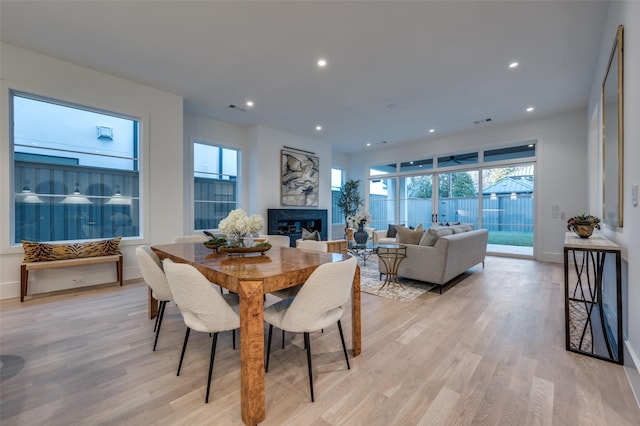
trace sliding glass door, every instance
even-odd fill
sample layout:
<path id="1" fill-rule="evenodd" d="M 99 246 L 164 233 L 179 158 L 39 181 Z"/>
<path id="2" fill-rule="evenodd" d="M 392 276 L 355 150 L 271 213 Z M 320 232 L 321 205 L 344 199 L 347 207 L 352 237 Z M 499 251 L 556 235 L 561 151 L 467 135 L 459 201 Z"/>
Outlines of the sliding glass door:
<path id="1" fill-rule="evenodd" d="M 422 175 L 406 177 L 400 179 L 400 214 L 401 222 L 411 227 L 416 227 L 421 224 L 425 229 L 431 226 L 434 219 L 433 200 L 433 175 Z"/>
<path id="2" fill-rule="evenodd" d="M 534 164 L 512 166 L 483 169 L 482 220 L 483 227 L 489 230 L 489 245 L 488 250 L 492 252 L 527 255 L 533 255 L 534 231 Z"/>
<path id="3" fill-rule="evenodd" d="M 470 171 L 451 172 L 438 174 L 438 201 L 437 222 L 446 226 L 447 224 L 470 223 L 477 229 L 479 225 L 478 220 L 478 170 L 468 170 Z"/>
<path id="4" fill-rule="evenodd" d="M 426 228 L 436 225 L 445 226 L 460 223 L 472 224 L 476 229 L 484 228 L 489 230 L 489 252 L 533 256 L 534 234 L 534 196 L 536 141 L 527 141 L 520 145 L 426 158 L 404 162 L 388 163 L 371 167 L 369 179 L 369 209 L 373 219 L 372 226 L 377 229 L 387 229 L 389 224 L 403 224 L 410 227 L 415 227 L 421 224 Z"/>

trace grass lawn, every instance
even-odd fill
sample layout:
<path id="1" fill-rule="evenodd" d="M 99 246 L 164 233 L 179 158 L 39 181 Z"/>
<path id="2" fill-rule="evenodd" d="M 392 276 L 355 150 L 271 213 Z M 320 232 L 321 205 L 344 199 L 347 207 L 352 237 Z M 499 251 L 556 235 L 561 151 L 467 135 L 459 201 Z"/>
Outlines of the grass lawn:
<path id="1" fill-rule="evenodd" d="M 493 244 L 519 246 L 533 247 L 533 232 L 502 231 L 489 231 L 488 244 Z"/>

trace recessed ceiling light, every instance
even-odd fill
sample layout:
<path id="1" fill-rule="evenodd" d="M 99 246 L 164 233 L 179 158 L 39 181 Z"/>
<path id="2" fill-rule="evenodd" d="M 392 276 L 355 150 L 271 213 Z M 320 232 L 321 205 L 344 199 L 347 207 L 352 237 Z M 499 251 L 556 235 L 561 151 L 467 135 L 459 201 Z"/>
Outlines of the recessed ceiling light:
<path id="1" fill-rule="evenodd" d="M 316 131 L 320 131 L 322 130 L 322 126 L 318 125 L 315 127 Z"/>
<path id="2" fill-rule="evenodd" d="M 247 108 L 248 107 L 252 107 L 254 106 L 254 102 L 250 100 L 249 99 L 246 103 Z"/>
<path id="3" fill-rule="evenodd" d="M 429 129 L 429 133 L 434 133 L 435 131 L 435 129 Z"/>
<path id="4" fill-rule="evenodd" d="M 509 68 L 514 69 L 518 67 L 519 65 L 519 63 L 517 62 L 513 62 L 509 64 Z"/>
<path id="5" fill-rule="evenodd" d="M 371 146 L 371 143 L 366 143 L 366 146 Z"/>
<path id="6" fill-rule="evenodd" d="M 324 59 L 319 59 L 317 63 L 318 67 L 322 68 L 326 67 L 327 63 L 328 62 Z"/>
<path id="7" fill-rule="evenodd" d="M 530 106 L 531 107 L 527 107 L 526 110 L 527 112 L 531 112 L 534 111 L 534 107 Z"/>
<path id="8" fill-rule="evenodd" d="M 412 161 L 410 161 L 410 164 L 412 165 L 415 163 Z"/>

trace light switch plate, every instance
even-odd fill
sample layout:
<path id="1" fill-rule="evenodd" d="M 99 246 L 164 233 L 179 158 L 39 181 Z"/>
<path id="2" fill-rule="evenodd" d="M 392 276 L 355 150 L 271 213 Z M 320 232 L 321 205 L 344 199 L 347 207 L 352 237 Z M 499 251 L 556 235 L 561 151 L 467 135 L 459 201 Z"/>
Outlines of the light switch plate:
<path id="1" fill-rule="evenodd" d="M 635 207 L 639 206 L 638 205 L 638 184 L 634 184 L 631 188 L 631 197 L 632 205 Z"/>

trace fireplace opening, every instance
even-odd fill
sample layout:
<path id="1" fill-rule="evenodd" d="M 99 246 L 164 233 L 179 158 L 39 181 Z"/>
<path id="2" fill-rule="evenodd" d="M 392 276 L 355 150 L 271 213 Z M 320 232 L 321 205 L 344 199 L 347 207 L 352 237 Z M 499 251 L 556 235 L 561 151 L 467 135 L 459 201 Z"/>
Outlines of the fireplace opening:
<path id="1" fill-rule="evenodd" d="M 310 232 L 318 231 L 321 240 L 327 240 L 327 210 L 311 209 L 268 209 L 268 234 L 275 235 L 284 235 L 290 237 L 290 246 L 295 247 L 295 240 L 302 238 L 302 232 L 303 228 Z"/>

